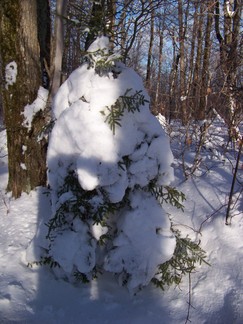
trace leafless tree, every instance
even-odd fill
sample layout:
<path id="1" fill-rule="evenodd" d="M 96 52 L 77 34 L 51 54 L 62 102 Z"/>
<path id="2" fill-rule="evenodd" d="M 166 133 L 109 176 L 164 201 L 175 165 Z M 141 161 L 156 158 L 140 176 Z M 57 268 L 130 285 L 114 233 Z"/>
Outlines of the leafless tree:
<path id="1" fill-rule="evenodd" d="M 42 111 L 35 115 L 30 130 L 23 125 L 24 118 L 23 114 L 25 106 L 32 103 L 36 99 L 39 87 L 45 84 L 43 76 L 44 71 L 42 61 L 48 57 L 47 48 L 43 48 L 42 33 L 37 29 L 42 27 L 38 23 L 38 14 L 43 8 L 47 9 L 48 1 L 46 0 L 46 6 L 37 6 L 37 0 L 18 0 L 14 1 L 8 0 L 2 0 L 0 4 L 0 48 L 2 75 L 6 77 L 5 72 L 6 65 L 15 70 L 15 75 L 16 79 L 9 83 L 6 78 L 1 89 L 5 123 L 7 132 L 9 173 L 8 190 L 11 191 L 14 197 L 20 196 L 23 191 L 28 192 L 35 187 L 46 183 L 46 165 L 45 161 L 46 147 L 46 140 L 40 136 L 45 122 L 44 112 Z M 47 31 L 44 35 L 49 35 Z"/>

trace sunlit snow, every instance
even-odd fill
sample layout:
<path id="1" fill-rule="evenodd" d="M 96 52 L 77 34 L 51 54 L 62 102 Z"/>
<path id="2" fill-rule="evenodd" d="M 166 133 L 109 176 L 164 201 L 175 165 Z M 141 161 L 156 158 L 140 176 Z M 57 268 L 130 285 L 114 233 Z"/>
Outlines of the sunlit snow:
<path id="1" fill-rule="evenodd" d="M 195 176 L 185 181 L 182 168 L 180 152 L 183 141 L 184 128 L 179 129 L 175 121 L 170 125 L 172 146 L 175 157 L 175 185 L 186 194 L 187 199 L 184 204 L 185 213 L 165 205 L 167 211 L 184 236 L 199 237 L 202 247 L 207 253 L 207 260 L 211 266 L 203 264 L 190 276 L 191 282 L 186 275 L 178 288 L 173 286 L 163 291 L 150 284 L 137 294 L 131 296 L 126 289 L 117 285 L 117 281 L 108 272 L 87 284 L 78 284 L 72 285 L 62 280 L 57 280 L 50 272 L 48 267 L 34 266 L 28 269 L 27 262 L 41 258 L 38 246 L 48 247 L 48 242 L 40 233 L 46 233 L 46 223 L 51 212 L 50 201 L 47 188 L 37 188 L 28 195 L 24 194 L 17 200 L 13 199 L 10 193 L 5 193 L 8 177 L 6 135 L 6 130 L 0 131 L 0 299 L 0 323 L 37 323 L 64 324 L 68 323 L 109 324 L 122 324 L 126 323 L 139 324 L 182 324 L 188 320 L 192 323 L 214 323 L 227 324 L 232 323 L 241 324 L 243 320 L 243 246 L 242 242 L 243 228 L 243 199 L 239 199 L 235 207 L 231 226 L 225 226 L 225 206 L 230 188 L 232 177 L 232 167 L 235 163 L 235 151 L 231 150 L 225 153 L 223 145 L 227 139 L 227 127 L 219 117 L 211 124 L 202 157 L 210 171 L 204 172 L 200 169 L 200 176 Z M 97 239 L 106 232 L 99 226 L 94 226 L 92 235 Z M 185 162 L 190 161 L 195 148 L 193 143 L 191 149 L 185 152 Z M 122 217 L 121 222 L 129 229 L 131 224 Z M 237 176 L 242 182 L 242 169 Z M 145 239 L 142 243 L 147 254 L 146 243 Z M 135 222 L 138 215 L 131 214 Z M 30 244 L 38 238 L 38 244 Z M 126 240 L 128 240 L 130 232 L 128 230 Z M 135 209 L 136 200 L 132 202 Z M 118 246 L 120 238 L 116 238 Z M 240 165 L 243 161 L 241 156 Z M 190 298 L 191 307 L 188 303 Z"/>
<path id="2" fill-rule="evenodd" d="M 104 52 L 109 62 L 108 50 L 109 42 L 106 37 L 100 37 L 88 49 L 89 55 L 93 55 L 93 67 L 86 63 L 72 73 L 65 83 L 61 86 L 54 100 L 53 109 L 53 116 L 56 120 L 49 142 L 47 162 L 49 183 L 52 190 L 52 200 L 53 216 L 57 212 L 64 197 L 57 194 L 64 184 L 68 172 L 74 171 L 77 175 L 80 186 L 86 191 L 101 190 L 111 204 L 123 201 L 126 191 L 130 191 L 129 198 L 130 202 L 120 213 L 118 219 L 117 237 L 106 253 L 104 266 L 106 270 L 116 273 L 124 270 L 131 277 L 130 288 L 134 288 L 148 284 L 156 272 L 157 266 L 170 258 L 173 254 L 175 246 L 175 239 L 170 230 L 170 223 L 167 216 L 152 194 L 143 192 L 144 188 L 153 180 L 159 186 L 169 184 L 173 179 L 173 170 L 171 166 L 173 159 L 168 139 L 157 118 L 152 115 L 149 108 L 149 98 L 144 88 L 141 78 L 131 69 L 120 63 L 113 63 L 109 72 L 99 74 L 95 69 Z M 94 232 L 91 224 L 84 232 L 74 226 L 75 232 L 59 235 L 51 245 L 50 255 L 61 265 L 66 274 L 70 275 L 75 267 L 85 273 L 91 270 L 96 262 L 97 239 L 93 238 L 87 251 L 85 251 L 85 237 L 89 231 Z M 137 93 L 144 99 L 139 105 L 139 110 L 133 111 L 124 110 L 118 124 L 112 130 L 106 118 L 112 106 L 123 96 L 132 96 Z M 142 242 L 150 242 L 146 253 Z M 134 226 L 129 222 L 134 217 Z M 157 228 L 161 229 L 160 234 L 156 234 Z M 154 216 L 148 217 L 149 210 Z M 137 206 L 133 203 L 136 198 Z M 68 248 L 63 250 L 64 245 Z"/>
<path id="3" fill-rule="evenodd" d="M 30 130 L 32 126 L 32 121 L 34 117 L 38 112 L 43 110 L 45 109 L 48 96 L 48 90 L 42 87 L 40 87 L 38 91 L 37 97 L 34 101 L 33 103 L 27 104 L 24 108 L 23 115 L 24 117 L 23 126 L 27 127 Z"/>

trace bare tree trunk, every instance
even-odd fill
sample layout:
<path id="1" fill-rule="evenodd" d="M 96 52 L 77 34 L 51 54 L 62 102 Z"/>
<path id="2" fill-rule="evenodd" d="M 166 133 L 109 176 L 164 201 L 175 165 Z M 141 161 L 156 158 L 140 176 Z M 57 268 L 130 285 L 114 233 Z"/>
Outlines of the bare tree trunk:
<path id="1" fill-rule="evenodd" d="M 89 49 L 88 48 L 95 39 L 102 34 L 103 34 L 104 36 L 106 27 L 105 24 L 105 0 L 98 0 L 100 1 L 95 1 L 93 2 L 91 15 L 89 23 L 89 28 L 90 30 L 87 37 L 85 45 L 85 50 Z"/>
<path id="2" fill-rule="evenodd" d="M 180 54 L 176 53 L 176 46 L 174 32 L 172 36 L 173 50 L 173 61 L 172 68 L 170 74 L 170 78 L 169 97 L 169 122 L 170 122 L 172 118 L 178 117 L 177 114 L 178 114 L 176 102 L 175 97 L 176 97 L 175 93 L 175 89 L 178 72 L 178 67 L 180 58 Z"/>
<path id="3" fill-rule="evenodd" d="M 180 79 L 180 95 L 181 111 L 182 123 L 186 125 L 187 117 L 186 94 L 186 78 L 185 57 L 185 42 L 184 44 L 185 36 L 185 29 L 183 15 L 183 7 L 182 0 L 178 0 L 178 11 L 179 31 L 179 40 L 180 44 L 179 47 L 180 59 L 179 63 Z"/>
<path id="4" fill-rule="evenodd" d="M 39 110 L 38 114 L 34 115 L 30 129 L 26 128 L 23 124 L 24 118 L 23 113 L 25 107 L 36 99 L 38 90 L 42 82 L 42 75 L 40 59 L 40 47 L 38 41 L 37 14 L 37 2 L 33 0 L 1 0 L 0 9 L 0 50 L 2 66 L 2 74 L 6 76 L 5 84 L 2 88 L 4 114 L 7 132 L 8 151 L 9 163 L 9 174 L 8 189 L 14 197 L 19 197 L 23 191 L 28 192 L 37 186 L 46 184 L 46 143 L 45 139 L 41 138 L 42 129 L 45 124 L 44 112 Z M 9 79 L 5 74 L 5 67 L 11 68 L 12 78 Z"/>
<path id="5" fill-rule="evenodd" d="M 195 50 L 196 38 L 198 26 L 198 9 L 199 5 L 197 1 L 195 4 L 194 13 L 193 26 L 191 38 L 191 47 L 189 63 L 189 69 L 188 80 L 187 84 L 186 95 L 189 96 L 191 91 L 193 74 L 194 60 L 195 54 Z"/>
<path id="6" fill-rule="evenodd" d="M 107 0 L 108 19 L 108 32 L 110 39 L 111 45 L 111 49 L 115 48 L 114 47 L 114 41 L 115 37 L 114 32 L 115 21 L 116 7 L 116 1 L 114 0 Z"/>
<path id="7" fill-rule="evenodd" d="M 229 196 L 228 204 L 226 214 L 226 221 L 225 223 L 226 225 L 230 225 L 231 223 L 231 214 L 230 214 L 233 197 L 234 192 L 234 188 L 236 179 L 239 166 L 240 158 L 242 149 L 243 139 L 243 138 L 241 138 L 239 144 L 239 148 L 237 156 L 236 165 L 234 171 L 233 177 L 231 185 L 231 188 Z"/>
<path id="8" fill-rule="evenodd" d="M 158 27 L 159 39 L 159 56 L 158 69 L 157 80 L 155 98 L 155 113 L 158 114 L 159 112 L 164 114 L 164 111 L 161 111 L 161 103 L 160 105 L 161 97 L 160 93 L 161 89 L 161 77 L 162 71 L 163 53 L 164 37 L 163 32 L 164 34 L 164 26 L 165 20 L 163 16 L 163 21 L 160 20 L 159 29 Z"/>
<path id="9" fill-rule="evenodd" d="M 220 6 L 219 1 L 215 1 L 215 29 L 217 38 L 219 43 L 220 53 L 220 61 L 222 69 L 224 76 L 224 83 L 223 88 L 227 102 L 228 110 L 228 116 L 224 116 L 225 119 L 229 126 L 229 136 L 232 132 L 234 133 L 237 131 L 234 122 L 236 103 L 235 91 L 236 85 L 236 79 L 237 69 L 239 62 L 237 58 L 237 50 L 239 38 L 240 28 L 240 23 L 242 8 L 242 1 L 235 0 L 225 1 L 224 2 L 224 9 L 223 18 L 224 16 L 223 37 L 222 34 L 222 30 L 220 27 Z"/>
<path id="10" fill-rule="evenodd" d="M 63 17 L 64 17 L 66 13 L 67 5 L 68 0 L 57 0 L 56 7 L 55 28 L 54 35 L 53 68 L 53 73 L 51 89 L 51 98 L 53 98 L 61 84 L 62 74 L 62 63 L 64 48 L 64 24 Z"/>
<path id="11" fill-rule="evenodd" d="M 127 38 L 126 21 L 126 10 L 123 10 L 121 14 L 121 17 L 118 23 L 121 27 L 120 36 L 120 40 L 121 38 L 120 44 L 122 52 L 124 63 L 126 63 L 126 58 L 127 60 L 126 53 L 126 46 Z M 128 0 L 123 0 L 124 4 L 123 6 L 126 8 Z"/>
<path id="12" fill-rule="evenodd" d="M 51 27 L 50 8 L 49 1 L 47 0 L 37 0 L 37 12 L 38 34 L 38 40 L 40 47 L 40 57 L 42 76 L 42 85 L 47 89 L 49 88 L 51 75 L 50 74 L 51 56 L 50 58 L 51 52 Z"/>
<path id="13" fill-rule="evenodd" d="M 206 115 L 207 103 L 209 84 L 210 79 L 209 74 L 210 55 L 211 51 L 211 35 L 213 19 L 213 15 L 214 9 L 213 4 L 214 0 L 212 0 L 208 2 L 207 15 L 207 21 L 206 25 L 205 38 L 204 53 L 203 58 L 202 75 L 200 91 L 199 111 L 198 118 L 202 120 L 203 119 L 205 119 Z"/>
<path id="14" fill-rule="evenodd" d="M 200 78 L 201 72 L 202 53 L 203 51 L 203 38 L 202 34 L 203 24 L 203 5 L 201 2 L 200 4 L 199 19 L 198 23 L 197 32 L 197 51 L 196 58 L 193 71 L 193 79 L 192 92 L 192 96 L 194 100 L 194 117 L 197 118 L 199 109 L 199 102 L 198 98 L 200 97 L 201 77 Z"/>
<path id="15" fill-rule="evenodd" d="M 146 86 L 149 92 L 151 88 L 151 75 L 152 55 L 154 39 L 154 11 L 152 8 L 151 14 L 150 31 L 150 39 L 148 53 L 147 64 L 146 81 Z M 152 4 L 152 0 L 150 0 L 150 5 Z"/>

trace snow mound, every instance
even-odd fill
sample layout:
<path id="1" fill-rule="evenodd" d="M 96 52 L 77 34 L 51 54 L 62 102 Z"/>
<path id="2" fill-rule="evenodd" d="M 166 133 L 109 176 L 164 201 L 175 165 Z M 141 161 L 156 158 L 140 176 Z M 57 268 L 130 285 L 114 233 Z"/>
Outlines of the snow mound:
<path id="1" fill-rule="evenodd" d="M 97 240 L 94 236 L 94 221 L 101 224 L 108 217 L 109 234 L 115 240 L 106 245 L 104 268 L 112 272 L 126 272 L 132 278 L 130 283 L 131 289 L 147 284 L 155 274 L 157 266 L 172 257 L 176 241 L 170 230 L 170 221 L 148 189 L 151 184 L 159 186 L 168 185 L 173 179 L 173 170 L 171 166 L 173 159 L 168 139 L 158 120 L 150 113 L 148 95 L 144 88 L 141 78 L 131 69 L 120 63 L 110 64 L 107 50 L 105 50 L 106 59 L 98 69 L 103 73 L 97 73 L 97 60 L 91 64 L 86 63 L 72 73 L 68 79 L 60 88 L 54 100 L 53 114 L 56 121 L 50 139 L 48 150 L 48 178 L 52 193 L 52 217 L 58 214 L 62 220 L 58 219 L 50 246 L 49 254 L 61 267 L 68 276 L 77 270 L 87 275 L 97 263 Z M 67 178 L 72 174 L 73 182 L 78 181 L 79 190 L 83 193 L 82 198 L 87 200 L 79 205 L 77 190 L 67 189 Z M 97 39 L 90 47 L 91 52 L 107 49 L 107 39 Z M 112 208 L 112 212 L 104 212 L 98 221 L 95 215 L 103 209 Z M 80 217 L 78 222 L 71 205 L 79 209 Z M 68 209 L 60 215 L 60 208 L 65 205 Z M 77 228 L 77 222 L 82 223 L 84 228 Z M 149 246 L 144 250 L 144 240 Z M 106 223 L 103 229 L 108 227 Z"/>
<path id="2" fill-rule="evenodd" d="M 131 199 L 132 209 L 124 212 L 120 215 L 117 228 L 119 233 L 113 242 L 114 248 L 107 254 L 105 262 L 105 269 L 112 272 L 122 273 L 124 268 L 131 278 L 128 282 L 128 288 L 132 291 L 142 283 L 147 286 L 156 273 L 157 265 L 165 262 L 172 256 L 175 248 L 175 243 L 174 238 L 170 230 L 170 224 L 169 220 L 155 198 L 146 193 L 137 191 L 133 193 Z"/>

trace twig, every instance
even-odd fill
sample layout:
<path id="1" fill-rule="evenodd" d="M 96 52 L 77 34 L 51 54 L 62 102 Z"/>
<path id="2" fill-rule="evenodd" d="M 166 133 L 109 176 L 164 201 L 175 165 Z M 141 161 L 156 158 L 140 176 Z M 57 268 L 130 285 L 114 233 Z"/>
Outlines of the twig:
<path id="1" fill-rule="evenodd" d="M 204 224 L 212 217 L 219 212 L 222 208 L 226 207 L 227 204 L 225 204 L 220 207 L 209 216 L 202 222 L 198 230 L 198 234 L 199 232 L 201 235 L 201 231 Z"/>
<path id="2" fill-rule="evenodd" d="M 234 191 L 234 187 L 236 179 L 236 177 L 238 170 L 240 158 L 242 147 L 243 139 L 241 139 L 240 142 L 239 150 L 238 152 L 236 164 L 234 172 L 232 181 L 231 188 L 229 196 L 228 204 L 226 214 L 226 219 L 225 223 L 226 225 L 230 225 L 231 223 L 231 217 L 230 213 L 232 201 Z"/>
<path id="3" fill-rule="evenodd" d="M 190 317 L 190 311 L 191 307 L 194 308 L 192 305 L 192 290 L 191 277 L 191 273 L 189 273 L 189 277 L 188 292 L 188 302 L 187 302 L 188 304 L 187 315 L 185 323 L 186 324 L 189 322 L 191 322 Z"/>
<path id="4" fill-rule="evenodd" d="M 243 192 L 243 186 L 242 188 L 238 194 L 237 198 L 236 198 L 234 203 L 232 209 L 235 209 L 236 205 L 240 198 Z"/>
<path id="5" fill-rule="evenodd" d="M 7 211 L 7 214 L 9 214 L 10 210 L 9 206 L 8 206 L 4 197 L 4 196 L 0 190 L 2 197 L 2 199 Z"/>
<path id="6" fill-rule="evenodd" d="M 180 223 L 173 223 L 173 226 L 176 226 L 174 227 L 179 226 L 184 227 L 190 229 L 194 232 L 201 235 L 203 234 L 199 233 L 201 232 L 188 225 Z"/>

